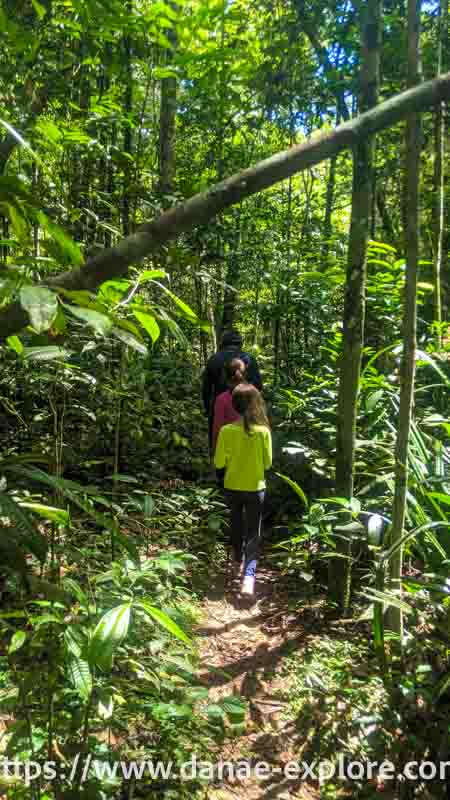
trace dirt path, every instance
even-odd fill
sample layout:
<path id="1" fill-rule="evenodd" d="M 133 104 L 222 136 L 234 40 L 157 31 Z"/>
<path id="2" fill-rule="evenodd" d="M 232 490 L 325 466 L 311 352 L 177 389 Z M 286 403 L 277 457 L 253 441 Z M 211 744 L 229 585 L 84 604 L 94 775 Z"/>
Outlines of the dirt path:
<path id="1" fill-rule="evenodd" d="M 217 759 L 237 762 L 244 760 L 248 763 L 266 762 L 271 768 L 270 779 L 240 776 L 230 780 L 217 781 L 217 785 L 208 789 L 207 800 L 234 800 L 239 797 L 248 800 L 312 800 L 319 795 L 297 779 L 286 777 L 284 767 L 289 761 L 301 760 L 302 740 L 294 722 L 286 720 L 286 686 L 280 673 L 280 662 L 290 649 L 302 647 L 320 611 L 318 607 L 308 606 L 292 611 L 289 607 L 289 591 L 280 585 L 275 572 L 269 568 L 261 568 L 258 574 L 256 602 L 250 607 L 242 602 L 232 588 L 224 586 L 224 576 L 217 575 L 203 604 L 203 620 L 197 631 L 200 641 L 203 669 L 201 676 L 210 691 L 212 702 L 224 695 L 235 694 L 245 699 L 249 705 L 245 734 L 226 743 L 217 755 Z"/>

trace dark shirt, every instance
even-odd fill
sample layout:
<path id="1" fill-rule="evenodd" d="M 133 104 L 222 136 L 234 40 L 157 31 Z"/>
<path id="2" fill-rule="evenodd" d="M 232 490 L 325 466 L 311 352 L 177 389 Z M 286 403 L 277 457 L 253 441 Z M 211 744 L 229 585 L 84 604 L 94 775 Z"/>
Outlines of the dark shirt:
<path id="1" fill-rule="evenodd" d="M 243 360 L 246 365 L 247 378 L 248 382 L 252 384 L 261 391 L 262 389 L 262 382 L 261 377 L 256 359 L 251 355 L 236 348 L 229 347 L 219 351 L 209 359 L 203 374 L 202 392 L 202 396 L 205 412 L 208 416 L 213 413 L 215 400 L 218 395 L 227 390 L 227 386 L 224 375 L 224 367 L 225 363 L 233 358 L 239 358 Z"/>

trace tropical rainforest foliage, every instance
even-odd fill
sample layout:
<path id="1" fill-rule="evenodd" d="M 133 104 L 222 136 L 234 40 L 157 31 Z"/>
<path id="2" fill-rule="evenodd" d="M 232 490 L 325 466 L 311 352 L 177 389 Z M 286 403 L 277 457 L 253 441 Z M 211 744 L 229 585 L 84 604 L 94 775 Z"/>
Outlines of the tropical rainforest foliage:
<path id="1" fill-rule="evenodd" d="M 450 47 L 447 0 L 259 0 L 22 0 L 0 0 L 0 423 L 2 436 L 0 454 L 0 747 L 5 758 L 57 764 L 56 779 L 0 775 L 0 790 L 13 799 L 250 797 L 244 785 L 230 788 L 218 781 L 110 777 L 84 772 L 87 755 L 100 763 L 149 759 L 183 764 L 192 754 L 215 761 L 238 741 L 246 754 L 252 692 L 210 690 L 222 670 L 205 662 L 199 637 L 212 579 L 227 568 L 226 509 L 211 472 L 200 392 L 200 374 L 225 329 L 236 327 L 261 368 L 273 432 L 274 468 L 268 479 L 265 561 L 285 601 L 286 645 L 270 669 L 296 758 L 313 759 L 449 760 L 450 650 L 450 300 L 449 151 Z M 309 797 L 447 797 L 447 781 L 309 781 Z M 287 635 L 299 621 L 309 633 L 302 644 Z M 297 784 L 285 797 L 305 797 Z"/>

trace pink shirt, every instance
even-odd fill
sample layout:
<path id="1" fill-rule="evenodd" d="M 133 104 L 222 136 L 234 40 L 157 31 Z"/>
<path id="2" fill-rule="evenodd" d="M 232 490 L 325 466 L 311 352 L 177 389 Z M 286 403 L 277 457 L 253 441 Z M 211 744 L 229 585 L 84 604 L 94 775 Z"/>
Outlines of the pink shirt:
<path id="1" fill-rule="evenodd" d="M 214 452 L 216 448 L 217 440 L 220 430 L 223 426 L 236 421 L 240 416 L 235 410 L 232 405 L 232 400 L 231 391 L 228 390 L 218 395 L 215 402 L 213 424 L 212 447 Z"/>

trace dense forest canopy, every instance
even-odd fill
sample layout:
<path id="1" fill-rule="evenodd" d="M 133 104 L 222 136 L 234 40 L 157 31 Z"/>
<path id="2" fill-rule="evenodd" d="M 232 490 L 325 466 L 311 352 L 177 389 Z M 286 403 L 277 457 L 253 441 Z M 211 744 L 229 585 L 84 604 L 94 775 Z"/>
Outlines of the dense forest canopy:
<path id="1" fill-rule="evenodd" d="M 0 432 L 0 592 L 0 740 L 5 756 L 40 765 L 37 779 L 0 782 L 6 798 L 41 800 L 207 797 L 216 800 L 237 795 L 224 780 L 107 780 L 84 771 L 86 753 L 101 763 L 150 757 L 181 764 L 198 741 L 198 753 L 215 761 L 235 742 L 236 753 L 249 755 L 248 732 L 256 731 L 254 758 L 269 725 L 257 702 L 288 714 L 281 751 L 302 750 L 308 759 L 395 758 L 401 767 L 411 759 L 448 760 L 450 492 L 450 188 L 450 45 L 448 0 L 124 0 L 0 0 Z M 259 362 L 272 431 L 274 463 L 269 475 L 260 610 L 264 622 L 237 606 L 223 586 L 217 613 L 229 620 L 219 632 L 208 600 L 227 564 L 227 516 L 208 453 L 207 423 L 201 407 L 201 374 L 226 331 L 239 331 L 245 351 Z M 371 782 L 306 781 L 312 796 L 393 797 L 447 797 L 446 780 L 384 783 L 379 776 Z M 267 788 L 241 785 L 237 796 L 265 797 Z M 44 779 L 45 760 L 58 764 L 57 779 Z M 221 634 L 238 659 L 219 657 Z M 305 797 L 298 782 L 285 787 L 286 797 Z M 250 646 L 254 625 L 264 641 Z M 266 620 L 280 619 L 277 632 Z"/>

